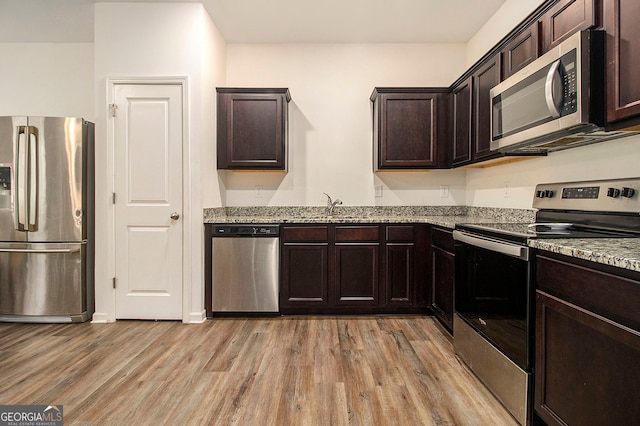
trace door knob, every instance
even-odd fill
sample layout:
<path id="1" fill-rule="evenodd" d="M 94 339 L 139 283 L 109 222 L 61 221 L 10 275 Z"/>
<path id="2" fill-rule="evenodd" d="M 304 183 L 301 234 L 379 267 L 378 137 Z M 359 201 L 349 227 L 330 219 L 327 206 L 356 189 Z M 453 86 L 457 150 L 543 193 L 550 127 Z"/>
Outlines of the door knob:
<path id="1" fill-rule="evenodd" d="M 181 217 L 180 216 L 178 212 L 174 212 L 170 214 L 170 218 L 173 220 L 177 220 Z"/>

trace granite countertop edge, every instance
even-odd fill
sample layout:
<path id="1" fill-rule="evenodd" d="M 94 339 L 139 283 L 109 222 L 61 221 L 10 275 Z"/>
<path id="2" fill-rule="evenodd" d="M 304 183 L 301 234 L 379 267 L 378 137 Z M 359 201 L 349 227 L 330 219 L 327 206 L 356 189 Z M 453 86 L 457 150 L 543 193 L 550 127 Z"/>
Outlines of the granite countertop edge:
<path id="1" fill-rule="evenodd" d="M 536 249 L 560 254 L 593 262 L 612 266 L 637 272 L 640 272 L 640 238 L 593 238 L 591 239 L 546 239 L 530 240 L 529 246 Z"/>

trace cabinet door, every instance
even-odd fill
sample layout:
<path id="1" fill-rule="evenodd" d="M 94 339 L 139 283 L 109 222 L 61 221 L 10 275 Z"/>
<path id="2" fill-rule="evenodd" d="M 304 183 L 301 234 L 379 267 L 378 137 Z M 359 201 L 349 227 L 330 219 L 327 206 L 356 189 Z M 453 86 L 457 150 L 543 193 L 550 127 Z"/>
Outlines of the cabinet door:
<path id="1" fill-rule="evenodd" d="M 385 285 L 387 305 L 411 305 L 413 302 L 413 270 L 414 248 L 413 244 L 401 243 L 386 243 L 386 280 Z"/>
<path id="2" fill-rule="evenodd" d="M 500 82 L 500 55 L 498 54 L 483 64 L 473 75 L 474 81 L 474 118 L 475 122 L 474 127 L 472 159 L 474 160 L 485 159 L 495 154 L 490 151 L 491 127 L 490 116 L 491 107 L 490 90 Z"/>
<path id="3" fill-rule="evenodd" d="M 453 326 L 454 298 L 455 268 L 454 242 L 452 232 L 441 229 L 433 228 L 432 233 L 432 246 L 431 253 L 433 293 L 432 300 L 432 309 L 435 315 L 448 330 L 452 332 Z"/>
<path id="4" fill-rule="evenodd" d="M 433 247 L 432 253 L 433 281 L 433 303 L 432 307 L 437 318 L 451 331 L 453 327 L 454 297 L 455 265 L 455 258 L 453 254 L 437 247 Z"/>
<path id="5" fill-rule="evenodd" d="M 281 310 L 288 307 L 323 306 L 328 304 L 328 226 L 288 226 L 282 228 L 282 253 L 280 303 Z"/>
<path id="6" fill-rule="evenodd" d="M 415 304 L 414 292 L 415 294 L 414 265 L 415 247 L 414 240 L 415 228 L 411 225 L 387 225 L 386 230 L 385 259 L 383 270 L 385 270 L 384 290 L 385 292 L 385 303 L 389 306 L 398 305 L 403 306 Z"/>
<path id="7" fill-rule="evenodd" d="M 542 53 L 545 53 L 576 32 L 596 26 L 600 26 L 600 10 L 599 5 L 602 0 L 561 0 L 541 17 L 542 35 Z"/>
<path id="8" fill-rule="evenodd" d="M 335 227 L 335 245 L 333 297 L 336 305 L 377 305 L 379 301 L 379 268 L 380 226 L 374 225 L 346 225 Z"/>
<path id="9" fill-rule="evenodd" d="M 640 333 L 582 309 L 542 292 L 538 291 L 536 301 L 536 358 L 535 381 L 535 411 L 549 425 L 621 425 L 630 424 L 640 419 L 640 405 L 637 400 L 640 393 L 640 369 L 638 365 L 640 358 Z"/>
<path id="10" fill-rule="evenodd" d="M 374 134 L 376 169 L 416 169 L 435 168 L 439 166 L 438 133 L 439 94 L 419 92 L 401 92 L 399 93 L 380 93 L 375 100 L 374 108 L 376 115 Z"/>
<path id="11" fill-rule="evenodd" d="M 473 80 L 471 76 L 469 78 L 457 86 L 452 90 L 453 124 L 452 134 L 453 138 L 452 153 L 452 161 L 454 166 L 469 162 L 471 161 L 472 137 L 472 84 Z"/>
<path id="12" fill-rule="evenodd" d="M 287 105 L 288 99 L 286 94 L 272 93 L 248 93 L 244 91 L 239 93 L 218 88 L 218 121 L 217 154 L 218 169 L 273 170 L 284 170 L 286 162 L 287 124 Z"/>
<path id="13" fill-rule="evenodd" d="M 366 243 L 348 244 L 342 244 L 336 243 L 335 250 L 335 291 L 336 305 L 377 305 L 379 301 L 379 245 Z"/>
<path id="14" fill-rule="evenodd" d="M 526 29 L 504 47 L 501 52 L 502 74 L 502 80 L 506 79 L 516 72 L 523 68 L 537 58 L 539 53 L 538 32 L 538 23 L 534 23 Z"/>
<path id="15" fill-rule="evenodd" d="M 283 257 L 282 285 L 280 299 L 281 306 L 324 305 L 328 304 L 327 285 L 327 260 L 328 248 L 326 244 L 293 244 L 284 246 Z"/>
<path id="16" fill-rule="evenodd" d="M 607 34 L 607 44 L 606 48 L 607 62 L 607 121 L 611 123 L 621 120 L 640 117 L 640 80 L 637 75 L 640 68 L 640 3 L 636 0 L 605 0 L 604 6 L 605 22 L 605 27 Z"/>

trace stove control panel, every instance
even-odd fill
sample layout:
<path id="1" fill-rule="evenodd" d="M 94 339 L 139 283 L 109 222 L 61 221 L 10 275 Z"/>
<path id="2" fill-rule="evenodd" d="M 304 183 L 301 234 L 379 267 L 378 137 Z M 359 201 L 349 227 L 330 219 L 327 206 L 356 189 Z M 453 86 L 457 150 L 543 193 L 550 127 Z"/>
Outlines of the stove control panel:
<path id="1" fill-rule="evenodd" d="M 606 180 L 541 184 L 537 185 L 534 193 L 533 208 L 546 209 L 592 211 L 630 213 L 640 213 L 640 178 Z"/>

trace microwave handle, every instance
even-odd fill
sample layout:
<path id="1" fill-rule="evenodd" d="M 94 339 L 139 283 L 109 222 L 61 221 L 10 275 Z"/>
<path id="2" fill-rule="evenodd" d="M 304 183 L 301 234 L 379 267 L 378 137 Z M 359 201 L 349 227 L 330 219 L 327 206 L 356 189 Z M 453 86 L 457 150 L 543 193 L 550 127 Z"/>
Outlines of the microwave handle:
<path id="1" fill-rule="evenodd" d="M 555 83 L 557 78 L 562 76 L 558 73 L 561 62 L 558 58 L 551 66 L 547 74 L 545 84 L 545 97 L 548 108 L 550 113 L 553 118 L 560 118 L 560 111 L 556 102 L 554 98 L 554 89 Z"/>

